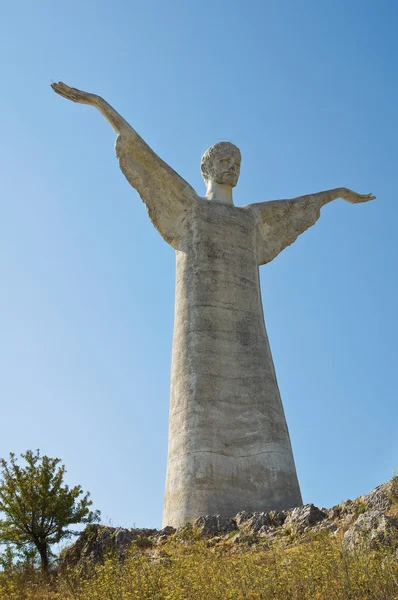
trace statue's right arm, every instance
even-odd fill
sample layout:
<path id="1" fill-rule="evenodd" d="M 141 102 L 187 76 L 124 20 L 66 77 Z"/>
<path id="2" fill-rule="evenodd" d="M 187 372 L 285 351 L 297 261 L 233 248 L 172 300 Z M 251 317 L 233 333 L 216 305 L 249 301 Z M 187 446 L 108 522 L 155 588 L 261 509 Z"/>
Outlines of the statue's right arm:
<path id="1" fill-rule="evenodd" d="M 98 109 L 112 127 L 118 136 L 116 142 L 115 148 L 120 167 L 127 180 L 137 191 L 146 205 L 150 218 L 162 237 L 174 247 L 178 248 L 180 240 L 182 225 L 188 211 L 196 201 L 197 195 L 191 186 L 154 152 L 131 126 L 111 105 L 98 95 L 72 88 L 60 82 L 50 85 L 56 93 L 72 101 L 93 106 Z"/>
<path id="2" fill-rule="evenodd" d="M 376 198 L 371 194 L 359 194 L 347 188 L 341 187 L 289 199 L 263 202 L 247 206 L 256 214 L 258 237 L 258 253 L 260 265 L 271 261 L 285 248 L 293 243 L 303 232 L 316 223 L 320 215 L 321 208 L 327 204 L 339 198 L 353 204 L 363 203 Z"/>

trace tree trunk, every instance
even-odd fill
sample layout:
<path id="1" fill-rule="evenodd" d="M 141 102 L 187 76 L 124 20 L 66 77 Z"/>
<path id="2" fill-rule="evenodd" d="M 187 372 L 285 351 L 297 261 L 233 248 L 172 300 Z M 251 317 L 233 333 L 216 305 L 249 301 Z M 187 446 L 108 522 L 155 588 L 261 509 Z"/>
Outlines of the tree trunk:
<path id="1" fill-rule="evenodd" d="M 44 574 L 48 572 L 49 564 L 48 550 L 48 546 L 46 542 L 39 542 L 36 544 L 39 554 L 40 554 L 41 568 Z"/>

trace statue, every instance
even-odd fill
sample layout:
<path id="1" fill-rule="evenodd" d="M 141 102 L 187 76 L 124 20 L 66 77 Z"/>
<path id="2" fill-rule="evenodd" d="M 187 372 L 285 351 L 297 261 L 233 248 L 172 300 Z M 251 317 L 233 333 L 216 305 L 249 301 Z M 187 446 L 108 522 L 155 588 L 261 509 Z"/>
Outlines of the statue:
<path id="1" fill-rule="evenodd" d="M 116 153 L 122 172 L 144 201 L 152 222 L 162 237 L 176 250 L 176 287 L 174 332 L 172 358 L 168 456 L 163 524 L 177 527 L 206 514 L 234 515 L 240 511 L 263 511 L 287 509 L 302 504 L 302 500 L 288 431 L 265 327 L 259 281 L 259 266 L 268 263 L 317 221 L 324 205 L 338 198 L 354 203 L 363 203 L 375 198 L 371 194 L 361 195 L 343 187 L 286 200 L 269 201 L 238 207 L 233 205 L 232 192 L 238 181 L 242 155 L 237 147 L 227 142 L 217 143 L 206 151 L 200 164 L 207 189 L 205 197 L 200 197 L 188 183 L 158 157 L 130 125 L 101 97 L 69 87 L 62 83 L 53 83 L 52 87 L 56 93 L 70 100 L 96 107 L 117 133 Z"/>

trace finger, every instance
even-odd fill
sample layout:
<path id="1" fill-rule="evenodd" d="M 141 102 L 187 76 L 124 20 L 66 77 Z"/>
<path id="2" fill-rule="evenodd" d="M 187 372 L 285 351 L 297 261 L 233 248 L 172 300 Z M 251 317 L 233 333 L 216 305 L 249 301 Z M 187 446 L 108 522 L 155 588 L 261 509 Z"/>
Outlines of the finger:
<path id="1" fill-rule="evenodd" d="M 66 90 L 66 86 L 63 84 L 59 83 L 52 83 L 51 85 L 52 89 L 58 93 L 64 93 Z"/>
<path id="2" fill-rule="evenodd" d="M 63 93 L 68 93 L 73 89 L 71 88 L 62 82 L 60 82 L 56 85 L 58 85 L 58 89 Z"/>

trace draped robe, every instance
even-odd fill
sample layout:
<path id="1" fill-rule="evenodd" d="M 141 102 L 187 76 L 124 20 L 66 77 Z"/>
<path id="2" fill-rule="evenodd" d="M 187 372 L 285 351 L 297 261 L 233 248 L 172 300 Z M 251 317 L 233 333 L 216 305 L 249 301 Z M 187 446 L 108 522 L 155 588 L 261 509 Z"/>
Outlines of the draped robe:
<path id="1" fill-rule="evenodd" d="M 206 514 L 234 515 L 240 511 L 264 511 L 290 508 L 302 503 L 290 440 L 264 321 L 259 279 L 259 266 L 270 261 L 318 219 L 320 211 L 309 202 L 282 200 L 237 207 L 199 197 L 193 188 L 156 155 L 134 131 L 134 135 L 118 135 L 116 153 L 123 173 L 145 203 L 152 223 L 176 252 L 176 294 L 172 358 L 168 453 L 163 524 L 177 527 Z"/>

